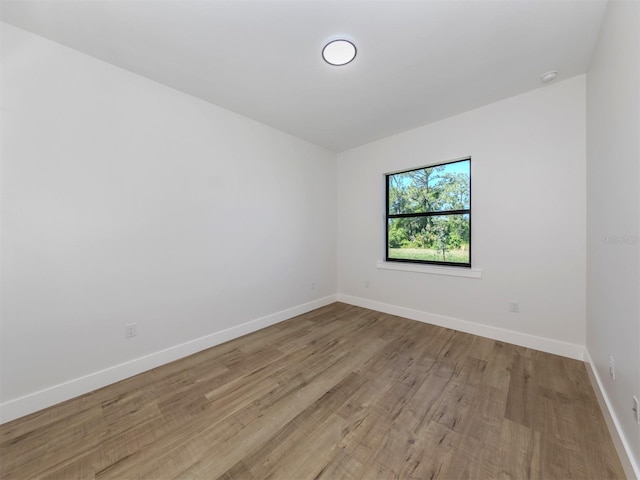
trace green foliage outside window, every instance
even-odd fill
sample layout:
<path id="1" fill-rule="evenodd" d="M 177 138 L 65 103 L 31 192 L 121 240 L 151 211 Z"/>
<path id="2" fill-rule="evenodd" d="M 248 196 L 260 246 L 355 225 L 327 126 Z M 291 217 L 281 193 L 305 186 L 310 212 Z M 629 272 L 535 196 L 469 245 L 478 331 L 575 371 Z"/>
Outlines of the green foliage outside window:
<path id="1" fill-rule="evenodd" d="M 470 159 L 387 175 L 387 260 L 422 262 L 451 265 L 470 266 L 471 210 Z"/>

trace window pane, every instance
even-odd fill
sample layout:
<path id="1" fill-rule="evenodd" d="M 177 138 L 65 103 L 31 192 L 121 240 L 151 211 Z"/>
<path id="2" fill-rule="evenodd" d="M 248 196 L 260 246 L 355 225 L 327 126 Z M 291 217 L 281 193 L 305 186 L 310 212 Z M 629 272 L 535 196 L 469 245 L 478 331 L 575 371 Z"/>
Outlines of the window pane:
<path id="1" fill-rule="evenodd" d="M 469 249 L 469 235 L 470 229 L 469 214 L 462 215 L 442 215 L 427 217 L 394 218 L 388 220 L 388 258 L 418 261 L 428 261 L 449 262 L 465 264 L 470 264 Z"/>
<path id="2" fill-rule="evenodd" d="M 419 169 L 388 176 L 389 196 L 389 214 L 399 214 L 422 213 L 466 209 L 470 209 L 470 159 L 444 165 Z"/>

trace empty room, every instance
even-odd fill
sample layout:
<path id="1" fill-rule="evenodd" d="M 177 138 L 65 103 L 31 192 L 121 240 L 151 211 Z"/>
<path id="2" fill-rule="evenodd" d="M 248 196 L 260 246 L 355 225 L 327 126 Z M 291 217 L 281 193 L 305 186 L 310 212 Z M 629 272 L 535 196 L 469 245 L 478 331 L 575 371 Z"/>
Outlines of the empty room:
<path id="1" fill-rule="evenodd" d="M 0 478 L 5 479 L 406 479 L 640 479 L 640 1 L 625 0 L 2 0 L 0 96 L 1 281 L 0 326 Z"/>

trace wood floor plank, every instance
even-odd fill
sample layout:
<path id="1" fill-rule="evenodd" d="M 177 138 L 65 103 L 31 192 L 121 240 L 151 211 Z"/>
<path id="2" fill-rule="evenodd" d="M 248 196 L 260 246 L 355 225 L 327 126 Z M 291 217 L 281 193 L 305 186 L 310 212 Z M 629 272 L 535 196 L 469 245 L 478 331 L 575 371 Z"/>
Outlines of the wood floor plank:
<path id="1" fill-rule="evenodd" d="M 581 362 L 349 305 L 335 303 L 1 426 L 0 427 L 0 479 L 43 478 L 55 479 L 194 478 L 231 480 L 294 479 L 520 479 L 623 479 L 624 475 L 585 369 Z"/>
<path id="2" fill-rule="evenodd" d="M 500 466 L 499 477 L 506 479 L 520 479 L 525 478 L 533 480 L 537 480 L 541 478 L 540 462 L 540 432 L 506 418 L 502 422 L 500 451 L 499 462 Z"/>
<path id="3" fill-rule="evenodd" d="M 265 478 L 274 470 L 281 459 L 290 454 L 292 445 L 304 444 L 305 448 L 309 447 L 308 442 L 316 436 L 319 429 L 317 425 L 336 415 L 334 412 L 356 392 L 367 381 L 356 373 L 351 373 L 319 399 L 307 408 L 292 420 L 286 424 L 258 449 L 241 460 L 244 465 L 252 465 L 250 470 L 252 475 L 257 478 Z M 333 439 L 332 446 L 337 444 L 342 432 L 341 428 Z M 230 474 L 238 468 L 234 465 L 230 470 Z M 313 440 L 313 447 L 318 444 L 318 440 Z"/>
<path id="4" fill-rule="evenodd" d="M 284 425 L 291 421 L 299 413 L 324 395 L 335 383 L 337 379 L 342 379 L 353 371 L 354 366 L 364 361 L 382 347 L 380 342 L 372 342 L 365 345 L 358 351 L 347 353 L 337 362 L 321 373 L 311 382 L 298 389 L 295 393 L 285 397 L 265 411 L 264 415 L 254 422 L 251 429 L 251 435 L 239 434 L 227 439 L 223 442 L 217 441 L 217 434 L 215 439 L 211 439 L 219 449 L 220 458 L 213 461 L 209 460 L 203 464 L 202 472 L 212 472 L 213 477 L 221 474 L 226 470 L 218 471 L 222 468 L 233 465 L 267 441 Z"/>
<path id="5" fill-rule="evenodd" d="M 538 401 L 538 394 L 539 388 L 533 360 L 523 357 L 519 355 L 515 355 L 513 361 L 508 392 L 508 397 L 506 405 L 505 417 L 526 427 L 533 427 L 534 406 Z"/>
<path id="6" fill-rule="evenodd" d="M 411 447 L 412 451 L 397 478 L 405 478 L 413 480 L 424 479 L 437 479 L 464 478 L 461 474 L 465 466 L 452 463 L 454 454 L 462 440 L 462 436 L 437 422 L 432 421 L 427 423 L 416 438 L 416 443 Z M 364 476 L 361 478 L 387 478 L 385 477 L 368 477 Z"/>
<path id="7" fill-rule="evenodd" d="M 271 472 L 267 475 L 259 478 L 272 479 L 311 479 L 316 478 L 328 463 L 335 450 L 335 446 L 340 439 L 343 420 L 334 414 L 330 416 L 320 423 L 316 423 L 315 433 L 308 437 L 303 441 L 294 443 L 281 460 L 275 464 Z M 313 455 L 308 454 L 312 451 Z"/>

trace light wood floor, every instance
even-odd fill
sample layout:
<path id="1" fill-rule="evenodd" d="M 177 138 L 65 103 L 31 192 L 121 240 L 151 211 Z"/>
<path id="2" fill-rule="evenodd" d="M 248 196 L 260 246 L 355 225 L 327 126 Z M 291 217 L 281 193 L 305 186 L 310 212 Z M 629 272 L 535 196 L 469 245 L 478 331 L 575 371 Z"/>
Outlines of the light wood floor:
<path id="1" fill-rule="evenodd" d="M 99 478 L 306 479 L 447 479 L 451 478 L 514 479 L 625 478 L 584 368 L 580 362 L 352 306 L 336 303 L 18 420 L 0 427 L 1 478 Z"/>

